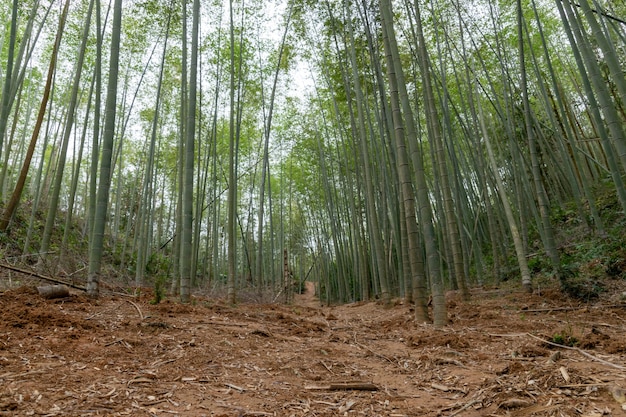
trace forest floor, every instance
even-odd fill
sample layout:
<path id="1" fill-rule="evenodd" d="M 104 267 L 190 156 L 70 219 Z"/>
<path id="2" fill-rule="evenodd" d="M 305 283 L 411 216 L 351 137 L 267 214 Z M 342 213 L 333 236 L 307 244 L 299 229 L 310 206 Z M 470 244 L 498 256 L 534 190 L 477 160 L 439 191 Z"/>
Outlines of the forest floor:
<path id="1" fill-rule="evenodd" d="M 233 308 L 213 299 L 197 297 L 189 306 L 166 300 L 157 305 L 151 305 L 149 293 L 134 298 L 106 293 L 96 301 L 74 292 L 68 298 L 46 300 L 30 285 L 0 291 L 0 415 L 101 416 L 470 416 L 626 416 L 626 320 L 625 281 L 612 281 L 613 288 L 592 304 L 581 304 L 567 299 L 556 289 L 530 295 L 511 289 L 474 289 L 471 301 L 464 303 L 449 293 L 448 310 L 451 325 L 441 329 L 415 323 L 411 307 L 398 301 L 388 309 L 374 302 L 321 307 L 311 291 L 295 297 L 294 305 L 241 303 Z M 550 345 L 547 341 L 574 342 L 575 348 Z"/>

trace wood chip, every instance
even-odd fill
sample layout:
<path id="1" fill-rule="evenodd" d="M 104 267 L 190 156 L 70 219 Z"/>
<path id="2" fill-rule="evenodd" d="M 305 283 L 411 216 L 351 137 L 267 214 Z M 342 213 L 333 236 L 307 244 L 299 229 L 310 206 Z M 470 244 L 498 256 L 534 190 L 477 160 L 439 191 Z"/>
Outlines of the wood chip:
<path id="1" fill-rule="evenodd" d="M 433 383 L 431 385 L 432 388 L 445 392 L 448 392 L 452 389 L 449 387 L 441 384 Z"/>
<path id="2" fill-rule="evenodd" d="M 461 362 L 455 359 L 443 357 L 439 357 L 434 360 L 435 365 L 455 365 L 461 367 L 465 367 Z"/>
<path id="3" fill-rule="evenodd" d="M 236 390 L 240 392 L 244 392 L 245 390 L 245 389 L 236 385 L 228 383 L 223 384 L 228 387 Z"/>
<path id="4" fill-rule="evenodd" d="M 139 383 L 152 383 L 154 379 L 150 379 L 145 377 L 138 377 L 128 381 L 127 385 L 129 385 Z"/>
<path id="5" fill-rule="evenodd" d="M 497 408 L 508 409 L 506 410 L 513 409 L 527 407 L 533 405 L 528 401 L 526 400 L 513 398 L 505 401 L 499 404 Z"/>
<path id="6" fill-rule="evenodd" d="M 356 401 L 350 400 L 348 400 L 345 404 L 340 407 L 339 407 L 338 411 L 341 413 L 344 413 L 349 411 L 356 403 Z"/>
<path id="7" fill-rule="evenodd" d="M 552 364 L 557 362 L 562 358 L 562 354 L 561 351 L 556 351 L 552 353 L 548 361 L 549 364 Z"/>

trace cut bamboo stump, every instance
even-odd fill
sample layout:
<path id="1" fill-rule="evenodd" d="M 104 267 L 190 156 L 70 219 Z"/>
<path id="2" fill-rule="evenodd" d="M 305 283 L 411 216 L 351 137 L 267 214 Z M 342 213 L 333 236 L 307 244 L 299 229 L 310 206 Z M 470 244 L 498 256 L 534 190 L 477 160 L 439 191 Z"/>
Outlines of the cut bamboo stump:
<path id="1" fill-rule="evenodd" d="M 36 287 L 40 295 L 45 298 L 48 299 L 60 298 L 69 297 L 69 288 L 64 285 L 49 285 L 45 286 Z"/>

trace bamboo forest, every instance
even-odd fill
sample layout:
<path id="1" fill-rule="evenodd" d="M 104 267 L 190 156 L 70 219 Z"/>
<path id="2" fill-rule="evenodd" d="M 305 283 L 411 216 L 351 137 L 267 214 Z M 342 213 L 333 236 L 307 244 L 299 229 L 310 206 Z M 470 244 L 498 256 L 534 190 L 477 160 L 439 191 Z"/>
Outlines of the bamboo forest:
<path id="1" fill-rule="evenodd" d="M 510 280 L 532 293 L 537 270 L 571 293 L 587 294 L 590 283 L 577 280 L 577 268 L 568 248 L 577 244 L 560 230 L 575 226 L 608 244 L 621 245 L 625 211 L 626 119 L 626 7 L 623 3 L 596 0 L 438 1 L 257 1 L 240 2 L 120 1 L 13 1 L 2 4 L 0 148 L 1 234 L 4 263 L 30 268 L 42 274 L 84 284 L 89 295 L 98 296 L 101 286 L 114 283 L 130 287 L 154 287 L 160 293 L 178 294 L 185 304 L 194 291 L 213 291 L 235 303 L 241 295 L 289 298 L 306 281 L 316 282 L 320 298 L 329 304 L 378 299 L 385 303 L 399 297 L 415 304 L 416 321 L 430 321 L 427 306 L 431 297 L 435 325 L 446 325 L 445 291 L 456 290 L 467 300 L 473 287 Z M 615 252 L 609 269 L 625 261 Z"/>
<path id="2" fill-rule="evenodd" d="M 591 417 L 624 415 L 626 401 L 626 1 L 615 0 L 3 0 L 0 9 L 0 416 L 272 416 Z"/>

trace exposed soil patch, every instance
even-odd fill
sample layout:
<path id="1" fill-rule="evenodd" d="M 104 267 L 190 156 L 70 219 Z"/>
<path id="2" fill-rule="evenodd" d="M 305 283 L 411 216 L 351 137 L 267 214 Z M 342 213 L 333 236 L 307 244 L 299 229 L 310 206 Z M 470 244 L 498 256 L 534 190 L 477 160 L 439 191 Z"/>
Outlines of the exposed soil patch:
<path id="1" fill-rule="evenodd" d="M 310 282 L 307 293 L 296 297 L 294 306 L 242 304 L 232 308 L 215 300 L 195 298 L 189 306 L 170 301 L 151 306 L 148 294 L 135 298 L 109 295 L 95 301 L 76 293 L 66 299 L 44 300 L 30 287 L 8 290 L 0 294 L 0 415 L 217 416 L 572 416 L 624 415 L 619 388 L 626 388 L 626 307 L 617 299 L 604 299 L 585 306 L 562 299 L 501 290 L 475 291 L 471 302 L 451 301 L 449 305 L 450 326 L 440 329 L 414 323 L 411 308 L 399 302 L 387 309 L 373 302 L 321 308 Z M 577 340 L 572 349 L 549 344 L 560 336 Z"/>

